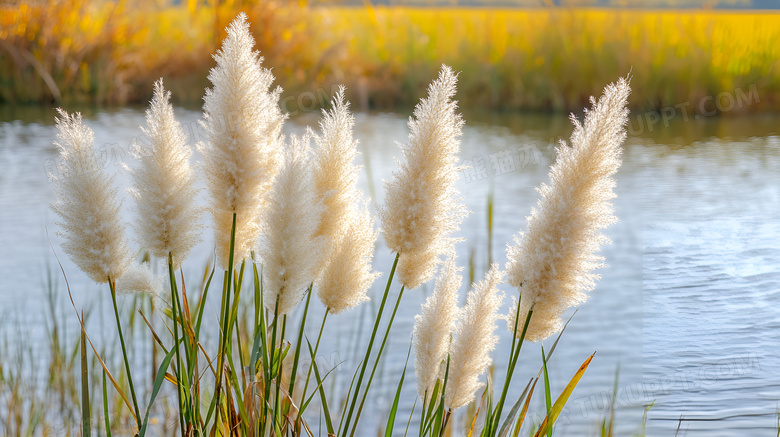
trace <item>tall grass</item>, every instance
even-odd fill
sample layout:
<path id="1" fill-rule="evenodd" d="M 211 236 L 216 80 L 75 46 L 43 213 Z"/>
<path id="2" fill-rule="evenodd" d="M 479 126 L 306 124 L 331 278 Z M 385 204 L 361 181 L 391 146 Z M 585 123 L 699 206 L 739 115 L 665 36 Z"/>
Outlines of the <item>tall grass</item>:
<path id="1" fill-rule="evenodd" d="M 123 2 L 102 2 L 94 0 L 59 0 L 52 2 L 0 6 L 0 102 L 87 101 L 101 103 L 144 102 L 151 96 L 151 83 L 161 76 L 167 76 L 176 100 L 197 103 L 212 61 L 209 55 L 224 35 L 221 30 L 239 10 L 248 13 L 259 47 L 290 96 L 343 82 L 359 108 L 407 107 L 414 103 L 443 61 L 464 74 L 460 82 L 460 101 L 471 107 L 509 109 L 577 110 L 586 104 L 592 90 L 613 79 L 615 72 L 632 72 L 636 90 L 631 109 L 655 109 L 687 103 L 695 104 L 705 97 L 755 86 L 760 97 L 741 111 L 780 110 L 780 14 L 767 11 L 638 10 L 602 9 L 499 9 L 378 7 L 305 7 L 296 2 L 225 1 L 217 7 L 191 2 L 177 6 L 143 1 L 130 7 Z"/>

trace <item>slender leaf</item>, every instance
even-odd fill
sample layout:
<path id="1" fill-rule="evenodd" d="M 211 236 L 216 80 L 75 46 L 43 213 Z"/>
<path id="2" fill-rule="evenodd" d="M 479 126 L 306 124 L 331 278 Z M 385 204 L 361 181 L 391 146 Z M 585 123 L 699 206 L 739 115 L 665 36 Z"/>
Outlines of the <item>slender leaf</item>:
<path id="1" fill-rule="evenodd" d="M 548 373 L 547 362 L 544 352 L 544 347 L 541 347 L 542 353 L 544 376 L 545 402 L 547 415 L 549 416 L 551 408 L 551 398 L 549 377 Z M 552 423 L 548 428 L 547 433 L 547 437 L 552 437 L 553 428 Z"/>
<path id="2" fill-rule="evenodd" d="M 400 379 L 398 385 L 394 400 L 390 412 L 385 430 L 385 437 L 391 437 L 393 431 L 395 418 L 396 416 L 402 388 L 407 368 L 409 358 L 411 350 L 411 344 L 410 344 L 404 368 Z"/>
<path id="3" fill-rule="evenodd" d="M 580 367 L 552 406 L 550 411 L 534 437 L 538 437 L 547 433 L 548 429 L 551 429 L 574 389 L 577 385 L 595 355 L 595 351 Z"/>
<path id="4" fill-rule="evenodd" d="M 106 381 L 106 373 L 105 370 L 102 374 L 103 403 L 104 417 L 105 423 L 106 437 L 111 437 L 111 430 L 109 413 L 108 402 L 107 386 Z"/>
<path id="5" fill-rule="evenodd" d="M 150 411 L 151 411 L 153 404 L 165 378 L 166 369 L 167 369 L 175 353 L 175 349 L 178 344 L 176 344 L 163 360 L 159 368 L 154 382 L 150 399 L 139 434 L 140 437 L 144 436 L 147 428 Z"/>
<path id="6" fill-rule="evenodd" d="M 313 350 L 311 344 L 307 338 L 307 342 L 311 357 L 312 361 L 312 367 L 314 371 L 315 377 L 318 384 L 318 390 L 320 393 L 322 404 L 323 412 L 325 417 L 326 423 L 326 428 L 329 435 L 334 434 L 334 430 L 328 405 L 327 401 L 322 384 L 322 380 L 320 377 L 318 367 L 316 363 L 316 357 Z"/>
<path id="7" fill-rule="evenodd" d="M 82 437 L 91 437 L 91 417 L 89 393 L 89 374 L 87 358 L 86 339 L 85 331 L 82 326 L 80 337 L 81 376 L 81 385 L 82 403 L 81 407 L 82 411 Z"/>

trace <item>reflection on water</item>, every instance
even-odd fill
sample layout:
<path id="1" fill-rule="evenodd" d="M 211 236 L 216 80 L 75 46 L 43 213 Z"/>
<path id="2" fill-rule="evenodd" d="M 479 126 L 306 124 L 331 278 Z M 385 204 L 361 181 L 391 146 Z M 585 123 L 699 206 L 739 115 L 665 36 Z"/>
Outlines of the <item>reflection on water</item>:
<path id="1" fill-rule="evenodd" d="M 649 413 L 648 435 L 672 435 L 682 417 L 685 436 L 728 436 L 748 429 L 753 436 L 775 435 L 776 410 L 780 395 L 780 249 L 777 242 L 780 235 L 780 145 L 776 116 L 734 120 L 706 119 L 635 131 L 626 144 L 624 165 L 618 175 L 616 210 L 621 222 L 607 230 L 614 243 L 602 251 L 609 265 L 591 299 L 577 312 L 549 364 L 554 392 L 559 392 L 589 353 L 598 352 L 560 419 L 559 435 L 595 435 L 608 409 L 617 366 L 621 369 L 617 405 L 618 435 L 630 435 L 639 429 L 644 406 L 656 402 Z M 43 273 L 54 262 L 45 232 L 60 246 L 47 205 L 52 198 L 46 172 L 56 168 L 52 109 L 0 108 L 0 139 L 0 296 L 3 302 L 2 325 L 19 321 L 30 339 L 44 339 L 46 326 L 39 305 L 45 294 Z M 545 180 L 556 138 L 568 136 L 572 127 L 564 115 L 466 113 L 462 158 L 471 168 L 463 171 L 459 187 L 472 213 L 466 220 L 459 235 L 467 240 L 459 245 L 459 261 L 463 266 L 473 254 L 477 276 L 487 267 L 486 201 L 491 190 L 495 197 L 493 260 L 505 263 L 504 245 L 524 226 L 524 218 L 537 197 L 533 187 Z M 398 151 L 394 142 L 406 140 L 406 117 L 392 114 L 358 114 L 356 127 L 366 169 L 359 182 L 382 201 L 382 180 L 390 177 Z M 426 288 L 406 294 L 388 346 L 390 352 L 376 378 L 375 401 L 368 404 L 361 436 L 373 434 L 388 410 L 405 359 L 414 315 L 431 289 Z M 109 171 L 117 174 L 117 184 L 125 184 L 120 165 L 143 120 L 142 109 L 96 110 L 85 111 Z M 332 384 L 347 387 L 354 363 L 353 350 L 366 342 L 364 326 L 376 308 L 366 305 L 330 320 L 330 340 L 320 356 L 332 366 L 346 360 L 333 375 Z M 105 291 L 93 284 L 67 259 L 62 260 L 78 305 L 97 308 L 106 305 Z M 513 394 L 540 368 L 540 346 L 529 343 L 524 350 Z M 184 268 L 186 277 L 199 277 L 211 254 L 209 233 Z M 508 352 L 509 332 L 501 326 L 494 378 L 501 381 Z M 189 134 L 198 140 L 197 111 L 181 110 L 177 113 Z M 300 132 L 305 124 L 316 124 L 316 114 L 306 114 L 290 121 L 287 132 Z M 378 247 L 375 268 L 387 272 L 392 260 L 385 246 Z M 404 387 L 404 411 L 398 417 L 407 417 L 417 389 L 411 381 Z M 538 394 L 526 422 L 541 421 L 544 401 Z M 111 341 L 111 330 L 95 331 L 97 340 Z M 96 311 L 91 326 L 104 323 L 102 311 Z M 516 292 L 505 285 L 505 306 Z M 76 322 L 63 305 L 72 332 Z M 215 303 L 206 318 L 218 319 Z M 138 363 L 147 358 L 139 351 Z"/>

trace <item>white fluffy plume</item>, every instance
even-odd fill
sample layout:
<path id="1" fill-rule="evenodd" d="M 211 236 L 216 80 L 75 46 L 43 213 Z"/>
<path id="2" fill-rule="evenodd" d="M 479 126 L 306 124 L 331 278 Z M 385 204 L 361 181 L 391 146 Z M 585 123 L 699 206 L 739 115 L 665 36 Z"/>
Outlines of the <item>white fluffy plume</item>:
<path id="1" fill-rule="evenodd" d="M 58 131 L 56 144 L 59 149 L 61 160 L 57 174 L 52 174 L 56 198 L 50 207 L 60 217 L 58 234 L 64 238 L 63 248 L 75 264 L 97 283 L 119 280 L 132 261 L 120 216 L 120 203 L 117 190 L 113 185 L 113 178 L 106 175 L 93 150 L 94 132 L 83 124 L 81 114 L 70 115 L 58 108 L 59 116 L 56 120 Z"/>
<path id="2" fill-rule="evenodd" d="M 490 354 L 495 348 L 499 337 L 495 335 L 496 321 L 501 317 L 498 313 L 504 295 L 497 288 L 502 281 L 503 275 L 497 264 L 493 264 L 483 280 L 473 286 L 473 290 L 469 292 L 466 304 L 459 316 L 450 350 L 449 374 L 445 391 L 445 405 L 454 410 L 466 405 L 474 399 L 476 392 L 483 384 L 479 382 L 479 377 L 492 363 Z"/>
<path id="3" fill-rule="evenodd" d="M 197 242 L 200 230 L 198 222 L 199 212 L 195 204 L 195 175 L 190 166 L 189 161 L 192 151 L 186 144 L 185 133 L 175 118 L 173 108 L 169 102 L 170 92 L 165 91 L 161 78 L 154 84 L 154 95 L 146 114 L 147 128 L 141 128 L 151 141 L 150 145 L 137 144 L 133 154 L 140 164 L 133 168 L 128 166 L 133 183 L 130 193 L 136 200 L 138 214 L 135 226 L 140 244 L 156 257 L 166 259 L 172 253 L 174 266 L 178 267 Z"/>
<path id="4" fill-rule="evenodd" d="M 217 65 L 208 74 L 214 88 L 206 89 L 203 126 L 208 138 L 199 147 L 203 155 L 208 190 L 211 198 L 210 207 L 213 218 L 217 258 L 221 267 L 228 268 L 233 213 L 236 213 L 235 264 L 240 263 L 256 245 L 261 232 L 260 221 L 274 177 L 278 170 L 282 140 L 280 134 L 285 115 L 281 111 L 278 104 L 281 89 L 270 90 L 274 77 L 269 70 L 261 66 L 262 58 L 253 50 L 254 43 L 245 14 L 241 13 L 227 28 L 227 36 L 214 57 Z"/>
<path id="5" fill-rule="evenodd" d="M 285 314 L 292 310 L 303 298 L 308 287 L 315 279 L 325 249 L 324 238 L 315 236 L 322 212 L 322 205 L 317 201 L 309 163 L 308 149 L 309 137 L 305 135 L 302 140 L 293 135 L 286 147 L 283 165 L 276 179 L 264 223 L 265 232 L 262 237 L 259 252 L 263 261 L 264 305 L 273 312 L 278 298 L 278 314 Z"/>
<path id="6" fill-rule="evenodd" d="M 132 294 L 139 293 L 148 295 L 154 302 L 156 306 L 161 307 L 164 305 L 163 294 L 163 281 L 162 277 L 153 273 L 151 266 L 147 263 L 132 263 L 128 268 L 124 275 L 116 282 L 116 292 L 124 294 Z"/>
<path id="7" fill-rule="evenodd" d="M 603 258 L 595 254 L 601 246 L 609 241 L 600 231 L 616 221 L 611 200 L 615 197 L 613 176 L 621 165 L 621 147 L 626 135 L 625 130 L 628 114 L 626 107 L 630 89 L 627 79 L 620 79 L 617 83 L 608 85 L 598 103 L 592 98 L 592 109 L 587 111 L 583 125 L 572 116 L 575 128 L 571 138 L 571 146 L 561 143 L 557 150 L 557 158 L 549 173 L 550 183 L 539 186 L 540 199 L 528 218 L 526 232 L 515 238 L 516 246 L 508 247 L 507 258 L 508 282 L 519 289 L 521 294 L 517 337 L 521 335 L 524 322 L 532 306 L 533 312 L 525 338 L 534 341 L 542 340 L 560 331 L 562 327 L 562 315 L 568 308 L 584 302 L 588 297 L 587 292 L 593 289 L 598 276 L 591 271 L 602 266 Z M 516 305 L 511 311 L 508 320 L 510 332 L 515 326 Z"/>
<path id="8" fill-rule="evenodd" d="M 367 294 L 372 284 L 381 275 L 372 269 L 372 260 L 376 241 L 378 234 L 374 227 L 374 221 L 368 209 L 353 210 L 344 218 L 346 229 L 331 242 L 327 257 L 316 283 L 318 296 L 331 313 L 336 314 L 369 300 Z"/>
<path id="9" fill-rule="evenodd" d="M 316 234 L 325 236 L 330 240 L 337 240 L 350 224 L 347 219 L 351 210 L 355 210 L 357 199 L 363 195 L 357 188 L 359 169 L 353 162 L 358 153 L 352 134 L 355 119 L 349 111 L 349 104 L 344 97 L 345 88 L 341 86 L 332 101 L 332 108 L 328 111 L 323 110 L 323 117 L 320 123 L 320 133 L 314 136 L 316 147 L 314 152 L 313 169 L 315 187 L 319 198 L 326 208 Z"/>
<path id="10" fill-rule="evenodd" d="M 433 291 L 421 308 L 421 313 L 416 316 L 413 333 L 413 338 L 415 349 L 415 368 L 417 380 L 418 391 L 421 397 L 430 397 L 440 374 L 440 369 L 447 356 L 453 331 L 458 313 L 458 293 L 462 283 L 461 268 L 457 267 L 455 261 L 455 253 L 441 266 Z"/>
<path id="11" fill-rule="evenodd" d="M 451 99 L 455 95 L 457 77 L 449 67 L 443 66 L 439 76 L 428 88 L 428 96 L 419 103 L 409 121 L 410 133 L 408 143 L 403 149 L 403 161 L 399 163 L 400 169 L 391 180 L 385 182 L 386 202 L 381 211 L 382 228 L 388 247 L 400 255 L 397 273 L 402 284 L 408 288 L 415 288 L 431 279 L 442 254 L 451 252 L 454 241 L 451 235 L 459 226 L 466 212 L 465 207 L 457 202 L 457 192 L 455 185 L 459 173 L 457 166 L 461 131 L 463 124 L 461 116 L 456 113 L 457 103 Z"/>
<path id="12" fill-rule="evenodd" d="M 354 119 L 344 98 L 345 89 L 342 85 L 332 101 L 332 109 L 323 112 L 323 117 L 320 123 L 320 134 L 314 136 L 316 146 L 313 167 L 314 183 L 318 199 L 324 206 L 323 215 L 316 234 L 326 240 L 327 247 L 322 266 L 316 285 L 319 298 L 331 313 L 336 314 L 368 300 L 367 292 L 379 274 L 372 271 L 372 260 L 378 232 L 374 228 L 374 221 L 367 207 L 359 210 L 356 203 L 363 198 L 363 194 L 357 187 L 359 167 L 353 162 L 358 153 L 352 134 Z"/>

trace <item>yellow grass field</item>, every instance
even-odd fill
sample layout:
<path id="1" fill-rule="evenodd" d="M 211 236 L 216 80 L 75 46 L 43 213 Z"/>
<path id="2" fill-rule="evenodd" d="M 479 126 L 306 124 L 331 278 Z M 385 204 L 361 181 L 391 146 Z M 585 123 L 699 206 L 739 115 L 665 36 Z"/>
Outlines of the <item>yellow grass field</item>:
<path id="1" fill-rule="evenodd" d="M 289 95 L 345 82 L 352 98 L 362 106 L 386 108 L 414 103 L 443 62 L 461 72 L 459 100 L 467 106 L 502 109 L 572 110 L 580 108 L 608 82 L 631 71 L 634 109 L 652 109 L 695 101 L 724 92 L 757 89 L 758 100 L 746 110 L 780 110 L 780 14 L 767 12 L 582 9 L 500 9 L 368 7 L 313 7 L 277 3 L 202 5 L 129 7 L 99 2 L 66 0 L 54 6 L 4 6 L 0 27 L 4 50 L 0 51 L 0 100 L 8 102 L 48 101 L 54 99 L 115 103 L 140 102 L 149 98 L 153 79 L 168 77 L 178 101 L 197 102 L 213 62 L 209 56 L 222 36 L 224 26 L 240 10 L 248 12 L 259 48 Z"/>

